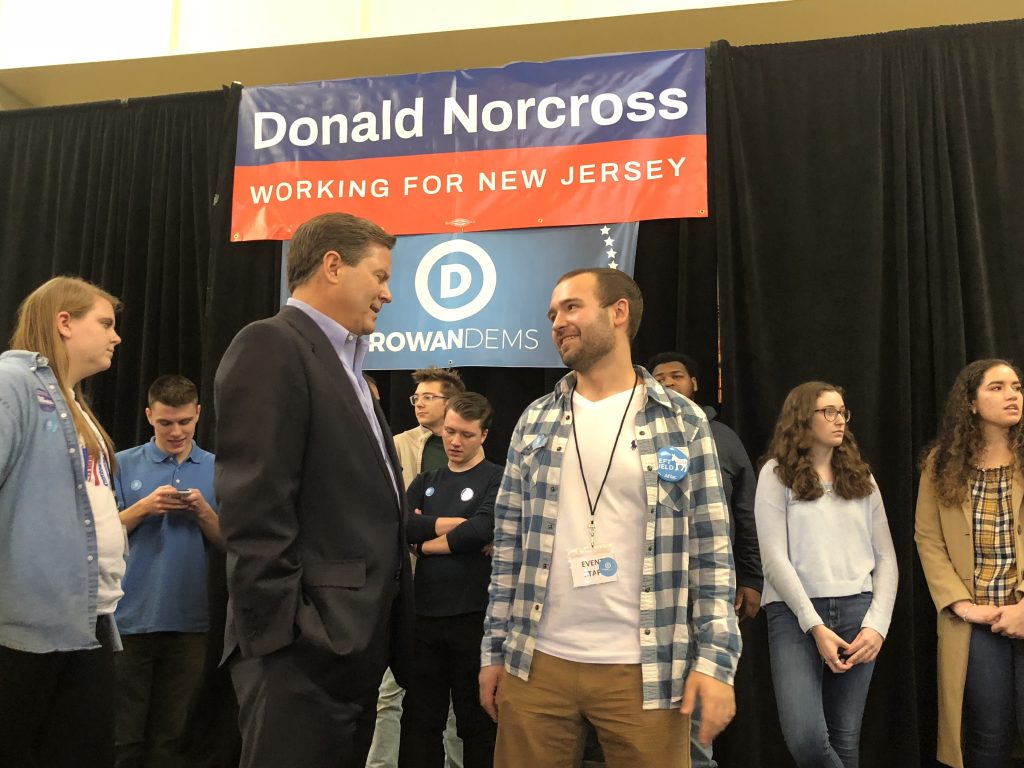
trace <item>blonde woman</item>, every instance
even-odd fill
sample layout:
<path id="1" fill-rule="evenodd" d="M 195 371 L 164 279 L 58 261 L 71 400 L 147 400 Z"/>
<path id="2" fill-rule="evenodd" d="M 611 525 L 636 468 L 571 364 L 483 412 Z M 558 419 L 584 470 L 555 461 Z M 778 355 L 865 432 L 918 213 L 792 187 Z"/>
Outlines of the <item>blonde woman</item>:
<path id="1" fill-rule="evenodd" d="M 937 758 L 954 768 L 1002 768 L 1010 765 L 1012 748 L 1024 714 L 1024 626 L 1024 585 L 1018 577 L 1024 558 L 1020 521 L 1024 492 L 1024 431 L 1021 427 L 1022 400 L 1020 371 L 1006 360 L 987 359 L 971 363 L 960 372 L 949 395 L 937 438 L 925 453 L 917 505 L 915 538 L 928 586 L 937 610 L 939 723 Z"/>
<path id="2" fill-rule="evenodd" d="M 120 598 L 124 569 L 124 536 L 111 486 L 113 444 L 82 396 L 81 380 L 108 368 L 120 339 L 115 330 L 116 298 L 77 277 L 56 277 L 35 290 L 21 305 L 10 349 L 0 356 L 0 766 L 112 766 L 114 757 L 112 652 L 120 645 L 111 616 Z"/>

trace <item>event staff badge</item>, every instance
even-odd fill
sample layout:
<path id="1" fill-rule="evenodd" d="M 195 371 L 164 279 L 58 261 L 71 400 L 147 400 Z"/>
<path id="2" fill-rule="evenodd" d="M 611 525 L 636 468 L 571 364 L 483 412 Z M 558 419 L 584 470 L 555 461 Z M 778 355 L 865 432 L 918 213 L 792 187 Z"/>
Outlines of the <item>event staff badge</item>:
<path id="1" fill-rule="evenodd" d="M 618 581 L 618 564 L 611 545 L 595 545 L 570 550 L 568 554 L 574 588 L 584 587 Z"/>
<path id="2" fill-rule="evenodd" d="M 670 482 L 679 482 L 688 475 L 688 457 L 686 451 L 681 447 L 670 446 L 659 449 L 658 454 L 658 475 L 660 479 Z"/>

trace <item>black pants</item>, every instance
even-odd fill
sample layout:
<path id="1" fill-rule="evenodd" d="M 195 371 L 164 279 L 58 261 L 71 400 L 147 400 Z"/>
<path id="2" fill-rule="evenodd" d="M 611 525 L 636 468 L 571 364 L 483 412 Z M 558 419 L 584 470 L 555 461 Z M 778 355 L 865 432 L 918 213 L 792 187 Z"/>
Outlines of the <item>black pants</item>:
<path id="1" fill-rule="evenodd" d="M 182 740 L 182 751 L 190 768 L 238 768 L 241 752 L 241 739 L 238 726 L 238 705 L 228 665 L 219 665 L 223 655 L 227 600 L 226 554 L 212 546 L 207 552 L 208 568 L 207 592 L 209 608 L 209 627 L 205 660 L 200 685 L 189 712 Z"/>
<path id="2" fill-rule="evenodd" d="M 180 754 L 180 740 L 184 729 L 189 706 L 200 683 L 206 651 L 206 633 L 157 632 L 123 636 L 124 650 L 115 657 L 116 702 L 115 735 L 117 768 L 182 768 L 188 764 Z"/>
<path id="3" fill-rule="evenodd" d="M 364 768 L 375 726 L 378 688 L 383 671 L 382 666 L 372 686 L 360 685 L 345 693 L 338 681 L 329 656 L 298 641 L 263 657 L 243 658 L 236 652 L 229 662 L 239 706 L 239 724 L 243 741 L 240 768 Z"/>
<path id="4" fill-rule="evenodd" d="M 0 646 L 0 766 L 23 768 L 112 768 L 114 760 L 113 658 L 109 617 L 101 616 L 97 624 L 97 636 L 103 644 L 97 649 L 39 654 L 15 650 Z"/>
<path id="5" fill-rule="evenodd" d="M 417 617 L 415 639 L 415 675 L 413 683 L 407 690 L 403 705 L 399 764 L 400 768 L 441 768 L 444 764 L 443 734 L 447 720 L 449 697 L 455 712 L 458 734 L 464 744 L 464 768 L 490 768 L 493 764 L 496 726 L 479 704 L 480 645 L 483 633 L 483 611 L 448 617 Z"/>

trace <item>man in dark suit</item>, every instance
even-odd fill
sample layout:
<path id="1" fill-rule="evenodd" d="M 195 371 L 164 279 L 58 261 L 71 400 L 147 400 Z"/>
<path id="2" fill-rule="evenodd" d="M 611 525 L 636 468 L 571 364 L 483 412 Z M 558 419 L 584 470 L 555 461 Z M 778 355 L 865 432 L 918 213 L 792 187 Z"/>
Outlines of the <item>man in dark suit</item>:
<path id="1" fill-rule="evenodd" d="M 224 355 L 216 376 L 217 448 L 216 487 L 227 554 L 229 604 L 224 648 L 239 702 L 243 768 L 362 768 L 372 738 L 377 688 L 389 663 L 400 683 L 408 679 L 413 617 L 409 561 L 404 549 L 403 488 L 389 428 L 362 375 L 361 364 L 378 312 L 392 299 L 388 287 L 393 237 L 370 221 L 335 212 L 312 218 L 295 231 L 288 256 L 288 279 L 292 297 L 275 317 L 250 324 L 239 333 Z"/>

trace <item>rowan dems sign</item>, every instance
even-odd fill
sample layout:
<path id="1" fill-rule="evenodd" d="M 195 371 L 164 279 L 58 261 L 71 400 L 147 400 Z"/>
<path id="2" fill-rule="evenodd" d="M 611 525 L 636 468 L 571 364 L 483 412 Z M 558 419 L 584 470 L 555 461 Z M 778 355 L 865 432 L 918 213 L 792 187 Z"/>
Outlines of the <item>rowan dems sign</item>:
<path id="1" fill-rule="evenodd" d="M 318 213 L 342 210 L 369 218 L 396 234 L 483 231 L 707 215 L 706 130 L 703 50 L 684 50 L 568 59 L 545 63 L 517 63 L 505 67 L 243 89 L 240 109 L 234 183 L 232 233 L 235 240 L 288 239 L 299 224 Z"/>
<path id="2" fill-rule="evenodd" d="M 582 267 L 610 267 L 634 274 L 638 223 L 569 227 L 524 229 L 499 232 L 409 236 L 400 237 L 392 255 L 391 304 L 385 305 L 377 320 L 375 332 L 365 337 L 370 347 L 363 363 L 366 370 L 418 369 L 429 366 L 562 367 L 562 363 L 551 340 L 551 326 L 547 316 L 551 292 L 558 278 L 569 270 Z M 282 261 L 282 303 L 287 298 L 286 255 Z"/>

